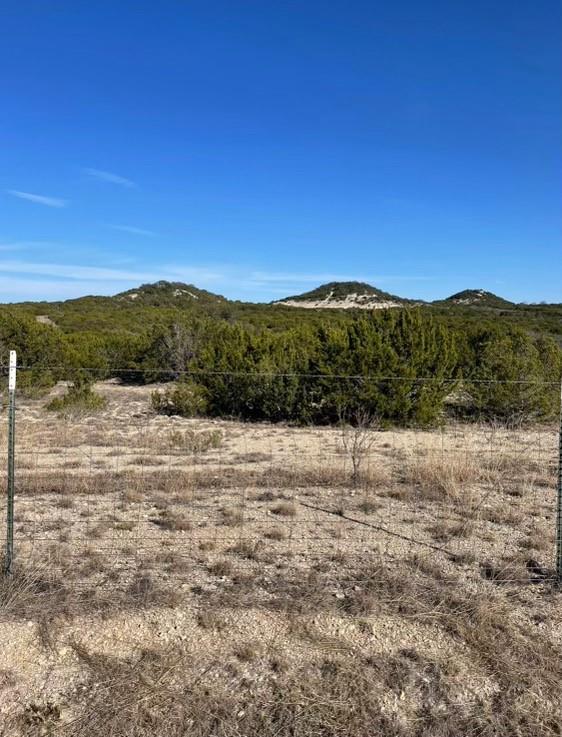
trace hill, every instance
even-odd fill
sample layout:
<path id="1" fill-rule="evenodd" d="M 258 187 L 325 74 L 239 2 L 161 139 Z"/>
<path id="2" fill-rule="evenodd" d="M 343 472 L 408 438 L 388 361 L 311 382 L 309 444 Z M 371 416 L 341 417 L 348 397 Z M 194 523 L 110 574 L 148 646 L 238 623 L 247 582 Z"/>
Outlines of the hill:
<path id="1" fill-rule="evenodd" d="M 452 295 L 444 300 L 438 300 L 433 304 L 448 305 L 453 305 L 475 307 L 498 308 L 498 309 L 515 307 L 514 303 L 504 299 L 488 291 L 481 289 L 467 289 Z"/>
<path id="2" fill-rule="evenodd" d="M 152 329 L 174 323 L 205 319 L 224 321 L 255 330 L 284 331 L 306 323 L 310 326 L 346 324 L 356 319 L 359 311 L 397 311 L 401 308 L 415 308 L 429 315 L 438 323 L 463 332 L 471 325 L 479 328 L 492 327 L 504 329 L 517 326 L 532 335 L 551 335 L 562 347 L 562 304 L 515 304 L 484 290 L 463 290 L 446 299 L 427 303 L 396 296 L 363 282 L 331 282 L 299 295 L 295 295 L 269 304 L 234 301 L 183 282 L 160 281 L 153 284 L 147 284 L 110 296 L 86 296 L 59 302 L 25 302 L 0 305 L 0 318 L 29 317 L 46 327 L 56 327 L 66 334 L 110 334 L 143 335 Z"/>
<path id="3" fill-rule="evenodd" d="M 407 305 L 409 301 L 383 291 L 363 282 L 350 281 L 352 282 L 332 282 L 322 285 L 317 288 L 299 295 L 291 296 L 272 304 L 311 309 L 380 309 L 401 307 Z"/>
<path id="4" fill-rule="evenodd" d="M 151 284 L 144 284 L 139 287 L 115 295 L 113 299 L 121 301 L 126 300 L 159 307 L 172 306 L 179 306 L 183 303 L 191 304 L 195 301 L 202 303 L 218 303 L 227 301 L 224 297 L 198 288 L 193 285 L 180 282 L 171 282 L 162 280 Z"/>

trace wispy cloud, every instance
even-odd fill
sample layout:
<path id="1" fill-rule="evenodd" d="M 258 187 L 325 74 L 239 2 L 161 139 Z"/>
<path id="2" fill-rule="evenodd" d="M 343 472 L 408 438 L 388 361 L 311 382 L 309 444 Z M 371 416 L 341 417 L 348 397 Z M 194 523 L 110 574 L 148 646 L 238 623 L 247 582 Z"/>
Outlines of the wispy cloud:
<path id="1" fill-rule="evenodd" d="M 93 178 L 113 184 L 129 188 L 132 188 L 137 186 L 133 181 L 129 179 L 108 171 L 91 168 L 84 168 L 82 172 Z"/>
<path id="2" fill-rule="evenodd" d="M 63 208 L 68 204 L 66 200 L 58 198 L 20 191 L 18 190 L 8 190 L 8 193 L 13 196 L 35 203 L 44 205 L 55 208 Z"/>
<path id="3" fill-rule="evenodd" d="M 6 239 L 4 240 L 0 240 L 0 251 L 14 251 L 53 248 L 55 249 L 60 248 L 60 244 L 56 241 L 36 240 L 16 240 Z"/>
<path id="4" fill-rule="evenodd" d="M 123 225 L 118 225 L 112 224 L 108 226 L 113 229 L 132 234 L 137 235 L 148 237 L 154 237 L 159 235 L 153 231 L 133 226 Z"/>
<path id="5" fill-rule="evenodd" d="M 9 273 L 48 276 L 57 278 L 76 279 L 86 279 L 100 281 L 145 281 L 151 279 L 153 275 L 148 271 L 125 270 L 94 266 L 44 263 L 33 263 L 11 260 L 13 261 L 0 261 L 0 273 Z"/>
<path id="6" fill-rule="evenodd" d="M 221 279 L 224 274 L 204 267 L 187 267 L 177 270 L 164 267 L 156 267 L 144 270 L 111 268 L 97 266 L 48 263 L 32 263 L 21 260 L 0 260 L 0 274 L 5 273 L 25 274 L 77 280 L 86 279 L 91 281 L 108 282 L 131 282 L 136 283 L 154 281 L 161 279 L 176 280 L 181 276 L 186 281 L 208 282 Z"/>
<path id="7" fill-rule="evenodd" d="M 426 281 L 433 277 L 421 275 L 402 275 L 370 277 L 358 274 L 353 275 L 328 273 L 286 273 L 254 270 L 231 264 L 208 266 L 193 266 L 186 264 L 157 264 L 129 265 L 107 261 L 105 265 L 71 264 L 67 263 L 31 262 L 24 259 L 0 259 L 0 290 L 6 284 L 6 300 L 13 295 L 17 298 L 65 298 L 87 294 L 113 294 L 146 283 L 162 280 L 187 282 L 236 299 L 265 300 L 278 299 L 329 281 L 368 281 L 376 286 L 386 281 Z"/>
<path id="8" fill-rule="evenodd" d="M 0 252 L 14 251 L 18 251 L 25 250 L 28 248 L 27 244 L 23 242 L 9 242 L 7 243 L 0 243 Z"/>

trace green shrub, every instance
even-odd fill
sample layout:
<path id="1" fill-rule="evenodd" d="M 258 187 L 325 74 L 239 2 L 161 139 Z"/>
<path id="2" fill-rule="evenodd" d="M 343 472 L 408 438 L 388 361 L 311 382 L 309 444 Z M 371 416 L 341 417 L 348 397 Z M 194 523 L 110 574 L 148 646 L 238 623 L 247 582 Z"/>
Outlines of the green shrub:
<path id="1" fill-rule="evenodd" d="M 562 305 L 522 306 L 499 311 L 446 306 L 357 312 L 353 310 L 298 310 L 273 306 L 188 300 L 176 308 L 177 296 L 163 301 L 152 302 L 92 297 L 47 305 L 0 306 L 0 389 L 6 391 L 8 350 L 18 350 L 18 396 L 36 398 L 64 379 L 75 383 L 66 396 L 50 403 L 51 410 L 98 409 L 104 404 L 85 383 L 115 377 L 127 383 L 179 382 L 153 394 L 152 405 L 157 412 L 170 415 L 232 417 L 253 421 L 335 424 L 341 416 L 365 412 L 376 417 L 385 425 L 436 425 L 450 415 L 470 420 L 549 421 L 558 414 L 559 401 L 558 382 L 562 373 Z M 36 322 L 38 313 L 48 314 L 57 326 Z"/>
<path id="2" fill-rule="evenodd" d="M 474 331 L 469 338 L 470 351 L 464 372 L 466 377 L 464 388 L 470 397 L 468 412 L 478 418 L 527 421 L 549 420 L 557 416 L 559 405 L 559 389 L 557 383 L 560 379 L 562 368 L 560 349 L 551 338 L 531 336 L 521 330 L 513 328 L 507 330 L 496 328 Z"/>
<path id="3" fill-rule="evenodd" d="M 56 398 L 47 404 L 46 409 L 50 411 L 64 412 L 69 411 L 77 411 L 90 412 L 102 409 L 106 406 L 107 402 L 105 398 L 94 392 L 90 383 L 81 381 L 77 381 L 68 391 L 64 396 Z"/>
<path id="4" fill-rule="evenodd" d="M 192 381 L 186 381 L 160 391 L 154 391 L 151 396 L 151 403 L 153 408 L 157 413 L 167 415 L 178 415 L 186 417 L 195 417 L 206 413 L 207 405 L 206 392 L 204 388 Z"/>

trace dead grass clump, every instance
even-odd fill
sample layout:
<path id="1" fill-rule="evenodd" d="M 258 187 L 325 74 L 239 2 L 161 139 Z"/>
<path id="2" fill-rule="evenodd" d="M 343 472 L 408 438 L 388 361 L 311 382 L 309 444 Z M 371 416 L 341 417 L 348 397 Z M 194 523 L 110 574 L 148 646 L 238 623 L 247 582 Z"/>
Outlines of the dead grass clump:
<path id="1" fill-rule="evenodd" d="M 0 575 L 0 615 L 16 618 L 34 618 L 47 615 L 51 612 L 59 612 L 66 608 L 70 595 L 64 576 L 43 566 L 24 569 L 18 567 L 12 575 Z"/>
<path id="2" fill-rule="evenodd" d="M 181 574 L 185 573 L 191 569 L 191 563 L 188 557 L 179 553 L 170 551 L 161 553 L 155 556 L 155 562 L 157 568 L 161 566 L 168 572 L 171 573 Z"/>
<path id="3" fill-rule="evenodd" d="M 207 569 L 210 574 L 219 577 L 225 577 L 233 575 L 234 567 L 232 562 L 226 559 L 220 559 L 208 564 Z"/>
<path id="4" fill-rule="evenodd" d="M 338 602 L 333 593 L 334 583 L 329 583 L 325 576 L 315 570 L 301 571 L 299 575 L 292 574 L 284 575 L 273 581 L 252 581 L 254 588 L 261 587 L 267 592 L 269 597 L 267 606 L 273 610 L 289 612 L 295 614 L 305 614 L 316 613 L 320 611 L 332 611 L 338 607 Z"/>
<path id="5" fill-rule="evenodd" d="M 361 512 L 368 515 L 372 514 L 382 507 L 381 503 L 372 499 L 365 498 L 358 503 L 356 509 Z"/>
<path id="6" fill-rule="evenodd" d="M 482 469 L 488 473 L 492 478 L 507 478 L 511 479 L 532 478 L 535 483 L 542 486 L 552 486 L 556 477 L 556 464 L 550 459 L 546 460 L 533 457 L 533 455 L 526 452 L 516 451 L 500 450 L 496 452 L 478 454 L 478 460 Z"/>
<path id="7" fill-rule="evenodd" d="M 262 542 L 259 540 L 240 540 L 234 545 L 228 548 L 228 552 L 236 554 L 243 558 L 255 561 L 259 560 L 259 552 L 262 546 Z"/>
<path id="8" fill-rule="evenodd" d="M 39 737 L 52 734 L 60 726 L 61 712 L 60 706 L 50 701 L 40 703 L 33 702 L 27 705 L 17 721 L 19 722 L 18 726 L 23 730 L 26 737 Z"/>
<path id="9" fill-rule="evenodd" d="M 143 493 L 140 489 L 134 488 L 129 488 L 123 492 L 123 501 L 127 503 L 138 503 L 143 501 L 145 497 Z"/>
<path id="10" fill-rule="evenodd" d="M 335 652 L 308 659 L 299 665 L 274 667 L 276 659 L 270 660 L 273 667 L 258 680 L 240 676 L 234 683 L 232 669 L 227 678 L 222 664 L 211 657 L 199 658 L 180 648 L 145 651 L 136 657 L 120 658 L 92 653 L 76 643 L 73 650 L 90 676 L 86 687 L 87 697 L 73 697 L 73 719 L 64 731 L 70 737 L 105 737 L 110 734 L 114 737 L 178 737 L 188 734 L 192 737 L 238 737 L 289 737 L 296 735 L 320 735 L 328 737 L 444 737 L 477 733 L 481 737 L 516 735 L 520 737 L 544 737 L 557 734 L 558 719 L 552 704 L 541 703 L 541 695 L 533 691 L 526 697 L 516 685 L 486 702 L 483 696 L 460 704 L 453 697 L 449 687 L 455 678 L 454 664 L 446 664 L 408 648 L 395 653 L 363 657 Z M 257 654 L 251 642 L 249 648 L 239 645 L 239 655 L 244 662 L 255 662 Z M 399 709 L 388 709 L 388 703 L 399 703 Z"/>
<path id="11" fill-rule="evenodd" d="M 506 525 L 518 527 L 520 526 L 523 520 L 523 513 L 521 509 L 515 508 L 513 506 L 501 505 L 496 505 L 492 507 L 487 507 L 477 510 L 476 514 L 480 518 L 498 525 Z"/>
<path id="12" fill-rule="evenodd" d="M 82 560 L 77 569 L 79 574 L 84 577 L 87 577 L 106 572 L 107 562 L 102 553 L 92 548 L 88 547 L 83 549 L 82 554 Z"/>
<path id="13" fill-rule="evenodd" d="M 523 565 L 519 565 L 510 561 L 497 565 L 487 561 L 480 565 L 481 574 L 483 578 L 497 584 L 514 584 L 529 581 L 529 574 Z"/>
<path id="14" fill-rule="evenodd" d="M 242 509 L 238 508 L 226 507 L 221 508 L 222 518 L 222 524 L 228 526 L 234 527 L 241 526 L 244 521 L 244 513 Z"/>
<path id="15" fill-rule="evenodd" d="M 251 662 L 256 660 L 260 654 L 261 650 L 260 643 L 256 641 L 251 641 L 239 644 L 234 647 L 233 652 L 235 657 L 244 662 Z"/>
<path id="16" fill-rule="evenodd" d="M 73 565 L 53 571 L 42 567 L 18 570 L 11 576 L 0 576 L 0 618 L 32 620 L 38 622 L 38 635 L 45 646 L 52 647 L 58 630 L 57 617 L 73 618 L 78 615 L 133 610 L 141 606 L 176 606 L 180 599 L 175 587 L 162 585 L 145 572 L 139 572 L 134 575 L 130 584 L 125 588 L 97 585 L 95 581 L 88 585 L 84 579 L 97 574 L 104 574 L 109 581 L 112 577 L 101 555 L 89 555 L 80 567 Z M 76 573 L 84 578 L 76 585 Z"/>
<path id="17" fill-rule="evenodd" d="M 149 520 L 162 529 L 173 532 L 180 532 L 189 531 L 194 527 L 191 521 L 181 514 L 175 513 L 167 509 L 160 510 L 160 517 Z"/>
<path id="18" fill-rule="evenodd" d="M 197 613 L 197 624 L 203 629 L 218 632 L 225 631 L 228 627 L 228 620 L 219 612 L 212 610 L 204 609 Z"/>
<path id="19" fill-rule="evenodd" d="M 115 604 L 129 608 L 137 606 L 149 607 L 154 606 L 159 607 L 163 606 L 172 608 L 178 606 L 181 601 L 181 595 L 174 586 L 167 586 L 157 581 L 147 572 L 138 572 L 127 589 L 122 596 L 118 596 Z"/>
<path id="20" fill-rule="evenodd" d="M 223 442 L 223 433 L 218 429 L 198 431 L 191 429 L 186 430 L 173 430 L 166 436 L 160 444 L 162 452 L 176 451 L 194 454 L 204 453 L 210 450 L 220 448 Z"/>
<path id="21" fill-rule="evenodd" d="M 538 640 L 516 613 L 510 600 L 491 591 L 476 593 L 466 588 L 462 579 L 446 575 L 441 566 L 424 559 L 412 559 L 410 567 L 394 569 L 375 561 L 358 566 L 351 561 L 325 573 L 313 571 L 306 575 L 300 569 L 285 573 L 273 580 L 264 577 L 253 580 L 254 589 L 266 590 L 268 596 L 261 605 L 284 612 L 309 613 L 324 611 L 362 614 L 370 610 L 390 613 L 436 626 L 465 644 L 474 660 L 507 688 L 513 688 L 514 681 L 523 690 L 527 688 L 535 689 L 538 682 L 553 699 L 558 699 L 556 679 L 562 677 L 562 651 L 547 638 Z M 228 605 L 238 606 L 235 591 Z M 524 571 L 524 580 L 529 580 L 529 573 Z M 513 569 L 509 569 L 508 577 L 513 578 Z M 520 568 L 515 574 L 521 582 Z"/>
<path id="22" fill-rule="evenodd" d="M 90 737 L 124 736 L 147 737 L 157 734 L 161 737 L 209 737 L 214 734 L 223 737 L 288 737 L 292 735 L 321 735 L 343 737 L 369 737 L 375 734 L 384 737 L 402 737 L 406 734 L 396 719 L 382 715 L 379 688 L 372 688 L 376 670 L 348 659 L 327 659 L 305 664 L 294 671 L 285 672 L 279 669 L 258 683 L 242 679 L 233 688 L 228 679 L 219 677 L 221 665 L 211 659 L 201 662 L 180 649 L 144 652 L 138 658 L 118 659 L 91 653 L 75 644 L 75 652 L 91 676 L 87 697 L 73 703 L 77 713 L 65 732 L 70 737 L 86 734 Z M 246 662 L 254 660 L 258 652 L 251 646 L 239 648 L 239 656 Z"/>
<path id="23" fill-rule="evenodd" d="M 477 558 L 474 553 L 467 551 L 463 552 L 456 553 L 450 556 L 450 560 L 454 563 L 461 566 L 468 565 L 472 564 L 476 562 Z"/>
<path id="24" fill-rule="evenodd" d="M 239 453 L 234 456 L 233 461 L 236 463 L 245 464 L 262 463 L 267 462 L 271 462 L 272 459 L 270 454 L 265 453 L 257 451 L 252 452 L 244 453 Z"/>
<path id="25" fill-rule="evenodd" d="M 104 495 L 113 493 L 120 487 L 123 478 L 122 474 L 107 471 L 94 474 L 83 472 L 73 473 L 63 470 L 61 471 L 47 471 L 38 473 L 28 472 L 20 474 L 20 485 L 26 496 L 45 495 L 54 494 L 76 498 L 82 495 Z"/>
<path id="26" fill-rule="evenodd" d="M 287 535 L 286 531 L 279 527 L 275 527 L 270 529 L 264 533 L 264 537 L 268 539 L 276 541 L 280 541 L 286 539 Z"/>
<path id="27" fill-rule="evenodd" d="M 390 476 L 387 469 L 380 467 L 367 467 L 360 466 L 355 475 L 345 468 L 343 464 L 334 466 L 327 464 L 316 466 L 311 464 L 289 468 L 276 468 L 264 471 L 261 478 L 257 479 L 257 483 L 291 489 L 298 488 L 346 488 L 355 487 L 375 489 L 390 483 Z"/>
<path id="28" fill-rule="evenodd" d="M 46 617 L 41 615 L 37 623 L 36 632 L 39 643 L 44 650 L 50 652 L 54 652 L 57 639 L 61 630 L 61 622 L 60 618 L 50 616 Z"/>
<path id="29" fill-rule="evenodd" d="M 273 466 L 261 467 L 257 464 L 249 464 L 248 468 L 223 466 L 219 473 L 211 473 L 200 470 L 184 470 L 168 469 L 152 470 L 145 467 L 142 480 L 145 491 L 163 491 L 167 494 L 185 494 L 186 489 L 203 491 L 209 489 L 218 490 L 226 488 L 237 489 L 246 489 L 250 487 L 269 490 L 275 489 L 284 490 L 319 488 L 350 488 L 350 474 L 342 465 L 332 466 L 328 464 L 318 465 L 308 463 L 297 467 L 283 466 Z M 375 489 L 389 482 L 389 476 L 387 470 L 376 468 L 366 468 L 361 472 L 360 483 L 362 487 Z M 131 477 L 134 473 L 132 468 L 126 473 Z"/>
<path id="30" fill-rule="evenodd" d="M 0 692 L 6 689 L 11 688 L 17 685 L 17 679 L 16 675 L 13 670 L 10 669 L 0 668 Z"/>
<path id="31" fill-rule="evenodd" d="M 271 512 L 277 516 L 290 517 L 294 517 L 297 513 L 297 509 L 296 505 L 292 502 L 285 501 L 277 504 L 271 508 Z"/>
<path id="32" fill-rule="evenodd" d="M 64 529 L 64 528 L 68 526 L 68 522 L 61 518 L 59 518 L 54 520 L 45 522 L 43 528 L 46 531 L 60 531 Z"/>
<path id="33" fill-rule="evenodd" d="M 99 523 L 92 527 L 88 527 L 86 531 L 86 537 L 92 539 L 99 539 L 105 535 L 106 531 L 106 524 Z"/>
<path id="34" fill-rule="evenodd" d="M 441 542 L 447 542 L 454 538 L 463 538 L 470 537 L 474 530 L 474 523 L 470 520 L 465 521 L 439 521 L 427 528 L 427 530 L 436 541 Z"/>
<path id="35" fill-rule="evenodd" d="M 138 456 L 129 460 L 129 465 L 138 466 L 155 466 L 166 465 L 167 461 L 157 456 Z"/>
<path id="36" fill-rule="evenodd" d="M 254 497 L 255 501 L 262 502 L 268 502 L 273 501 L 280 496 L 279 492 L 274 492 L 270 490 L 267 490 L 258 494 Z"/>
<path id="37" fill-rule="evenodd" d="M 444 499 L 462 500 L 468 505 L 472 503 L 471 486 L 484 480 L 481 467 L 474 457 L 460 454 L 445 456 L 428 454 L 412 457 L 406 467 L 403 480 L 412 482 L 417 490 L 427 499 L 438 501 Z"/>
<path id="38" fill-rule="evenodd" d="M 554 537 L 552 529 L 541 531 L 537 529 L 533 529 L 528 535 L 519 542 L 519 547 L 526 550 L 534 550 L 544 552 L 552 549 L 554 542 Z"/>

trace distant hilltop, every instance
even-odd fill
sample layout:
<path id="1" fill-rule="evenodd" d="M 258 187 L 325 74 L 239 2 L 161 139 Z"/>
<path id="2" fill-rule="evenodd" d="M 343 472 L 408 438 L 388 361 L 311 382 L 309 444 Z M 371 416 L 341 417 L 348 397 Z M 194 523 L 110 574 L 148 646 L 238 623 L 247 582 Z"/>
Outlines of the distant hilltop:
<path id="1" fill-rule="evenodd" d="M 435 302 L 435 304 L 449 304 L 486 307 L 499 308 L 506 308 L 513 307 L 514 303 L 504 299 L 488 291 L 481 289 L 467 289 L 450 296 L 444 300 Z"/>
<path id="2" fill-rule="evenodd" d="M 38 318 L 45 322 L 48 317 L 47 305 L 78 305 L 86 301 L 118 306 L 172 308 L 181 310 L 194 308 L 215 313 L 231 306 L 265 309 L 286 307 L 296 309 L 319 310 L 370 310 L 393 309 L 418 306 L 443 309 L 468 310 L 512 311 L 523 307 L 543 309 L 558 308 L 558 304 L 520 304 L 512 302 L 484 289 L 466 289 L 441 300 L 427 301 L 399 296 L 384 291 L 368 283 L 359 281 L 334 281 L 319 286 L 312 290 L 268 303 L 244 302 L 227 298 L 187 283 L 172 281 L 160 280 L 153 283 L 149 283 L 109 296 L 99 296 L 87 295 L 62 302 L 28 302 L 19 304 L 42 306 Z"/>
<path id="3" fill-rule="evenodd" d="M 272 304 L 298 308 L 313 309 L 383 309 L 422 305 L 455 306 L 494 308 L 513 308 L 515 304 L 483 289 L 470 289 L 459 292 L 445 299 L 428 302 L 401 297 L 385 292 L 367 283 L 354 281 L 352 282 L 332 282 L 322 285 L 315 289 L 299 295 L 291 296 L 275 302 Z"/>
<path id="4" fill-rule="evenodd" d="M 333 281 L 298 295 L 290 296 L 270 304 L 305 309 L 358 309 L 365 310 L 397 308 L 420 305 L 497 308 L 515 308 L 515 304 L 483 289 L 469 289 L 456 293 L 445 299 L 428 302 L 401 297 L 384 291 L 365 282 L 355 281 Z M 225 297 L 199 288 L 191 284 L 161 280 L 151 284 L 144 284 L 116 295 L 111 299 L 157 306 L 182 306 L 182 304 L 217 304 L 230 302 Z"/>
<path id="5" fill-rule="evenodd" d="M 322 285 L 315 289 L 299 295 L 289 297 L 274 303 L 287 306 L 314 309 L 379 309 L 401 307 L 405 305 L 407 301 L 385 292 L 366 283 L 352 281 L 354 282 L 333 282 Z"/>
<path id="6" fill-rule="evenodd" d="M 182 302 L 226 302 L 227 300 L 223 297 L 198 288 L 193 285 L 180 282 L 172 282 L 161 280 L 151 284 L 144 284 L 136 288 L 115 295 L 113 299 L 138 302 L 155 306 L 177 305 Z"/>

